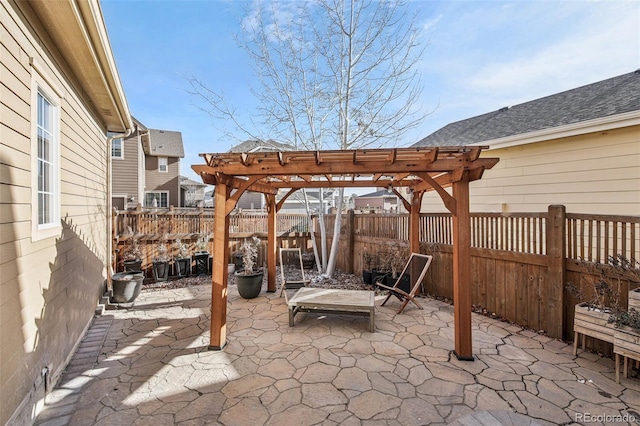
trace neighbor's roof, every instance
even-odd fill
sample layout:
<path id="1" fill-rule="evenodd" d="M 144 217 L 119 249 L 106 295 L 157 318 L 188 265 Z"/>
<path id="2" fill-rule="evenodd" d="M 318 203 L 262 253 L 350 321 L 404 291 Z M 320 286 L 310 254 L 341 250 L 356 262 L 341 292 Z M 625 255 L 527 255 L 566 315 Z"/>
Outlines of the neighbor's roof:
<path id="1" fill-rule="evenodd" d="M 636 71 L 518 105 L 503 108 L 492 112 L 449 124 L 419 141 L 413 146 L 444 146 L 478 144 L 485 144 L 489 141 L 575 124 L 636 111 L 640 111 L 640 69 Z"/>
<path id="2" fill-rule="evenodd" d="M 145 146 L 145 154 L 155 156 L 180 157 L 185 157 L 181 132 L 155 129 L 149 129 L 149 146 Z"/>
<path id="3" fill-rule="evenodd" d="M 294 149 L 291 145 L 280 143 L 270 139 L 265 141 L 257 140 L 250 140 L 244 141 L 232 147 L 228 152 L 243 152 L 248 153 L 253 152 L 276 151 L 290 151 Z"/>
<path id="4" fill-rule="evenodd" d="M 202 187 L 206 187 L 207 185 L 197 181 L 192 180 L 184 176 L 180 176 L 180 185 L 183 186 L 191 186 Z"/>
<path id="5" fill-rule="evenodd" d="M 385 189 L 383 189 L 374 192 L 362 195 L 357 196 L 357 198 L 371 198 L 390 197 L 397 197 L 395 194 Z"/>

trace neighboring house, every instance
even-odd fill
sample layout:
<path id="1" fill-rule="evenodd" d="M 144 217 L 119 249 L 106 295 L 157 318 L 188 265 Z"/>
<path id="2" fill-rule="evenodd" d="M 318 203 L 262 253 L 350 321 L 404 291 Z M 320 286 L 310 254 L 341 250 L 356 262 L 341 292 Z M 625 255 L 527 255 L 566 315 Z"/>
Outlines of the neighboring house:
<path id="1" fill-rule="evenodd" d="M 473 183 L 470 198 L 472 212 L 527 212 L 546 211 L 551 204 L 565 205 L 568 212 L 581 213 L 635 215 L 640 214 L 640 70 L 581 87 L 450 124 L 419 141 L 415 146 L 488 145 L 490 149 L 483 151 L 482 156 L 500 157 L 499 163 L 480 180 Z M 446 211 L 438 195 L 432 192 L 423 197 L 423 212 Z"/>
<path id="2" fill-rule="evenodd" d="M 184 176 L 180 176 L 181 200 L 182 202 L 181 207 L 197 207 L 204 206 L 205 191 L 208 185 L 190 179 Z"/>
<path id="3" fill-rule="evenodd" d="M 149 131 L 145 126 L 133 117 L 133 121 L 136 127 L 135 131 L 126 138 L 119 138 L 113 139 L 111 143 L 112 169 L 112 206 L 120 210 L 132 209 L 144 201 L 145 179 L 145 156 L 143 148 L 143 138 L 149 138 Z"/>
<path id="4" fill-rule="evenodd" d="M 290 213 L 301 214 L 306 213 L 306 210 L 304 194 L 302 190 L 298 190 L 286 199 L 281 208 L 280 213 Z M 320 194 L 319 190 L 315 188 L 306 190 L 307 199 L 309 204 L 310 213 L 317 214 L 320 210 Z M 323 211 L 328 214 L 330 210 L 335 204 L 334 197 L 335 191 L 331 188 L 323 189 L 323 199 L 322 203 L 324 207 Z M 289 190 L 281 190 L 276 197 L 278 202 Z"/>
<path id="5" fill-rule="evenodd" d="M 105 290 L 111 254 L 111 217 L 109 185 L 110 146 L 107 140 L 108 132 L 128 132 L 134 128 L 109 42 L 98 0 L 64 1 L 0 1 L 0 41 L 2 72 L 0 84 L 0 167 L 2 174 L 0 185 L 0 252 L 0 425 L 30 425 L 44 403 L 45 391 L 53 389 L 93 319 L 96 307 Z"/>
<path id="6" fill-rule="evenodd" d="M 291 145 L 279 143 L 275 141 L 271 140 L 262 141 L 258 140 L 248 140 L 232 147 L 228 152 L 243 152 L 247 153 L 254 152 L 290 151 L 295 150 Z M 266 202 L 263 195 L 261 193 L 246 191 L 240 198 L 236 206 L 237 209 L 248 210 L 262 210 L 266 209 Z"/>
<path id="7" fill-rule="evenodd" d="M 113 206 L 119 209 L 129 209 L 134 208 L 139 204 L 145 207 L 158 207 L 181 206 L 181 190 L 179 174 L 180 166 L 180 158 L 185 157 L 181 132 L 152 129 L 148 129 L 141 123 L 134 119 L 136 126 L 136 131 L 126 138 L 112 140 L 112 167 L 113 183 L 112 198 Z"/>
<path id="8" fill-rule="evenodd" d="M 149 129 L 149 139 L 142 139 L 145 156 L 145 180 L 144 207 L 159 207 L 180 206 L 180 158 L 184 158 L 184 151 L 181 133 L 176 131 Z"/>
<path id="9" fill-rule="evenodd" d="M 360 210 L 368 212 L 373 211 L 377 212 L 392 213 L 398 212 L 398 198 L 396 194 L 386 189 L 382 189 L 374 192 L 354 197 L 354 206 L 355 210 Z"/>

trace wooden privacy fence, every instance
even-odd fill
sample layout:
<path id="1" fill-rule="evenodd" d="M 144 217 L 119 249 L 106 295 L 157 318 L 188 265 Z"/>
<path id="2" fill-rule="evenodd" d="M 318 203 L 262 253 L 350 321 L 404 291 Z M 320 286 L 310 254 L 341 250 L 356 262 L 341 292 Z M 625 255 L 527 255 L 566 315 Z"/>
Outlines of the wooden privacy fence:
<path id="1" fill-rule="evenodd" d="M 606 263 L 609 256 L 621 255 L 630 259 L 640 259 L 640 217 L 565 213 L 564 206 L 550 206 L 547 212 L 531 213 L 471 213 L 471 274 L 474 304 L 518 324 L 537 330 L 545 330 L 550 336 L 570 340 L 573 336 L 573 310 L 577 300 L 564 287 L 570 281 L 588 294 L 592 282 L 596 277 L 588 262 Z M 171 249 L 174 238 L 181 238 L 194 252 L 196 237 L 213 230 L 213 212 L 209 209 L 171 209 L 119 212 L 114 218 L 118 251 L 116 270 L 121 270 L 121 256 L 132 236 L 126 235 L 129 225 L 141 243 L 144 255 L 143 267 L 148 268 L 157 251 L 157 244 L 163 234 L 168 234 L 167 245 Z M 365 266 L 365 253 L 371 258 L 382 257 L 402 246 L 408 247 L 409 217 L 405 214 L 355 214 L 343 214 L 337 268 L 360 276 Z M 435 255 L 423 288 L 427 293 L 451 298 L 453 271 L 452 248 L 452 222 L 450 214 L 425 214 L 420 215 L 420 231 L 421 252 Z M 263 240 L 258 263 L 264 264 L 266 249 L 267 215 L 251 213 L 231 216 L 229 252 L 234 253 L 245 238 L 255 234 Z M 279 215 L 277 219 L 278 246 L 310 248 L 309 224 L 305 215 Z M 330 242 L 335 216 L 325 214 L 324 223 Z M 623 282 L 622 303 L 626 304 L 627 290 L 637 284 Z M 312 222 L 318 239 L 319 223 L 317 219 Z M 604 350 L 595 342 L 591 343 L 595 349 Z"/>
<path id="2" fill-rule="evenodd" d="M 550 206 L 547 212 L 535 213 L 471 213 L 471 268 L 473 304 L 521 325 L 537 330 L 544 330 L 553 337 L 571 340 L 573 335 L 573 308 L 578 301 L 564 287 L 569 280 L 589 295 L 591 282 L 597 278 L 583 261 L 606 263 L 609 256 L 622 255 L 630 259 L 640 259 L 640 217 L 578 214 L 566 213 L 563 206 Z M 355 215 L 351 213 L 343 215 L 337 268 L 360 275 L 366 266 L 364 261 L 383 257 L 399 247 L 408 247 L 408 215 L 383 215 L 369 214 Z M 450 214 L 420 214 L 420 231 L 421 252 L 435 256 L 424 284 L 424 290 L 430 294 L 453 298 L 452 220 Z M 634 283 L 623 282 L 622 301 L 626 305 L 627 291 Z M 326 230 L 331 230 L 336 218 L 328 215 L 325 219 Z"/>
<path id="3" fill-rule="evenodd" d="M 147 276 L 152 277 L 151 268 L 153 260 L 159 254 L 159 245 L 165 245 L 171 258 L 177 256 L 177 249 L 173 243 L 178 239 L 187 246 L 190 254 L 195 253 L 197 239 L 203 236 L 209 236 L 209 247 L 213 237 L 214 214 L 212 209 L 196 208 L 170 208 L 168 209 L 143 209 L 120 211 L 115 212 L 113 216 L 114 244 L 113 265 L 114 271 L 123 271 L 123 260 L 127 250 L 131 249 L 132 244 L 135 239 L 142 254 L 142 267 Z M 267 213 L 256 213 L 244 214 L 240 213 L 230 216 L 229 258 L 228 262 L 233 263 L 233 254 L 247 238 L 255 235 L 263 240 L 259 250 L 258 265 L 266 264 Z M 277 235 L 279 247 L 300 247 L 306 251 L 310 242 L 308 233 L 309 224 L 307 216 L 303 214 L 282 214 L 277 217 Z"/>
<path id="4" fill-rule="evenodd" d="M 134 234 L 140 234 L 159 237 L 164 234 L 171 235 L 184 235 L 209 234 L 213 232 L 214 214 L 213 209 L 197 208 L 177 208 L 171 207 L 167 209 L 142 209 L 118 211 L 114 216 L 114 232 L 116 236 L 127 235 L 129 226 Z M 239 213 L 230 216 L 230 233 L 267 233 L 267 213 L 253 213 L 247 214 Z M 307 216 L 303 214 L 278 214 L 277 219 L 276 231 L 280 233 L 303 232 L 309 232 L 309 222 Z"/>

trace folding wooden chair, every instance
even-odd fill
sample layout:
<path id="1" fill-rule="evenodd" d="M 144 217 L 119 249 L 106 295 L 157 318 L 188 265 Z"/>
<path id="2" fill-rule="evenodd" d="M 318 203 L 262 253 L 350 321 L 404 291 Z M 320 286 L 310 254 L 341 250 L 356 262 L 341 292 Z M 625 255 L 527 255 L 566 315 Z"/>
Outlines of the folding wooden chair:
<path id="1" fill-rule="evenodd" d="M 304 286 L 305 288 L 310 282 L 310 280 L 307 280 L 305 276 L 302 259 L 301 250 L 300 248 L 280 248 L 279 252 L 280 268 L 282 283 L 280 295 L 281 298 L 283 291 L 285 295 L 285 299 L 287 299 L 286 289 L 298 289 Z M 299 260 L 300 270 L 300 274 L 299 276 L 287 278 L 285 275 L 285 269 L 283 259 L 283 253 L 296 253 Z"/>
<path id="2" fill-rule="evenodd" d="M 389 299 L 394 296 L 402 302 L 400 307 L 397 313 L 400 314 L 407 305 L 409 301 L 413 302 L 419 309 L 423 309 L 421 305 L 415 300 L 415 296 L 418 289 L 424 278 L 434 256 L 416 253 L 412 253 L 393 287 L 386 286 L 378 283 L 378 287 L 389 291 L 389 294 L 381 305 L 384 306 Z M 410 290 L 408 293 L 399 287 L 405 273 L 410 277 Z"/>

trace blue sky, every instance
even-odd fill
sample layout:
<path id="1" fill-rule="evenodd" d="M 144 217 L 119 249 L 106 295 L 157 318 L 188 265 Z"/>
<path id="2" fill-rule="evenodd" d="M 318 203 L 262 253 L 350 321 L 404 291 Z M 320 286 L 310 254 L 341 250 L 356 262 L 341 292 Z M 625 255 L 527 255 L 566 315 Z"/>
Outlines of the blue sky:
<path id="1" fill-rule="evenodd" d="M 640 1 L 452 1 L 442 2 L 414 0 L 408 2 L 408 8 L 418 13 L 419 23 L 429 43 L 420 63 L 424 87 L 421 103 L 431 113 L 420 126 L 409 133 L 403 146 L 408 146 L 449 123 L 602 80 L 640 68 Z M 202 80 L 211 88 L 225 93 L 240 114 L 247 117 L 254 112 L 255 104 L 249 89 L 254 80 L 246 54 L 237 46 L 233 36 L 239 32 L 246 5 L 244 1 L 165 1 L 102 0 L 101 5 L 118 68 L 131 113 L 148 127 L 182 132 L 186 156 L 181 162 L 181 174 L 198 180 L 189 166 L 202 163 L 198 153 L 227 151 L 236 141 L 227 139 L 208 115 L 198 108 L 198 101 L 187 92 L 190 86 L 184 76 L 191 75 Z"/>

